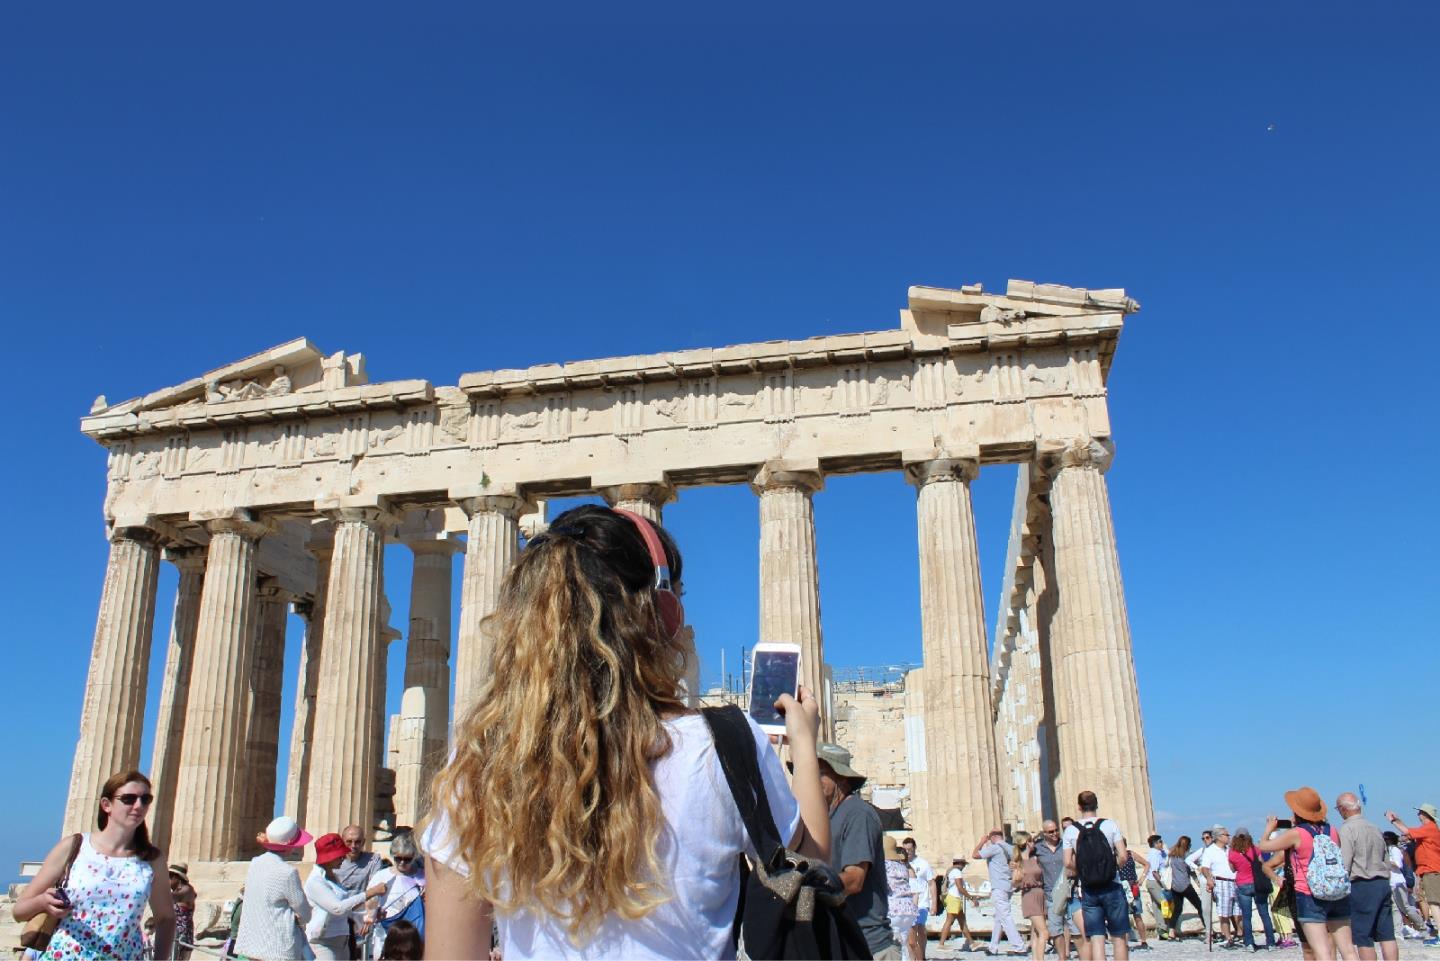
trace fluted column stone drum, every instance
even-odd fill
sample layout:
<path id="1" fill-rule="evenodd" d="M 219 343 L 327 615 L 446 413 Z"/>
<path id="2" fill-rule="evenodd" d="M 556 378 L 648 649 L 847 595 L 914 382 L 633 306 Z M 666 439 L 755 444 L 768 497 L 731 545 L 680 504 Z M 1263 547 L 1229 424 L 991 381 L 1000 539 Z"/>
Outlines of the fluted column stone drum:
<path id="1" fill-rule="evenodd" d="M 1060 757 L 1056 802 L 1062 812 L 1070 811 L 1080 790 L 1095 791 L 1105 816 L 1115 819 L 1129 838 L 1144 838 L 1154 831 L 1154 814 L 1127 611 L 1104 472 L 1112 461 L 1113 447 L 1107 442 L 1083 439 L 1041 452 L 1040 465 L 1050 480 L 1049 500 L 1053 529 L 1055 591 L 1050 640 L 1057 682 L 1057 735 Z"/>
<path id="2" fill-rule="evenodd" d="M 150 816 L 151 841 L 163 850 L 168 850 L 173 815 L 181 748 L 185 726 L 205 565 L 206 549 L 202 547 L 165 549 L 164 557 L 176 566 L 179 576 L 166 657 L 150 770 L 155 797 Z"/>
<path id="3" fill-rule="evenodd" d="M 978 473 L 978 451 L 971 457 L 942 457 L 910 463 L 907 472 L 917 489 L 922 639 L 924 671 L 925 747 L 931 788 L 928 798 L 933 841 L 946 851 L 963 851 L 987 830 L 1001 827 L 1000 793 L 996 765 L 987 635 L 984 618 L 979 559 L 969 485 Z"/>
<path id="4" fill-rule="evenodd" d="M 75 751 L 63 829 L 67 833 L 93 830 L 103 783 L 114 773 L 138 767 L 145 706 L 147 673 L 152 640 L 159 555 L 156 535 L 146 527 L 116 527 L 111 531 L 109 556 L 86 682 L 79 737 Z"/>
<path id="5" fill-rule="evenodd" d="M 528 509 L 525 499 L 513 491 L 475 494 L 452 491 L 452 496 L 469 518 L 462 585 L 461 616 L 456 654 L 455 689 L 453 724 L 461 723 L 490 675 L 491 653 L 490 641 L 483 627 L 484 619 L 495 609 L 504 577 L 519 554 L 518 518 Z"/>
<path id="6" fill-rule="evenodd" d="M 240 854 L 247 813 L 244 756 L 250 673 L 253 665 L 256 597 L 255 590 L 257 541 L 270 530 L 246 510 L 203 519 L 210 536 L 196 637 L 195 654 L 177 784 L 169 859 L 190 862 L 234 859 Z"/>
<path id="7" fill-rule="evenodd" d="M 823 478 L 816 465 L 773 461 L 762 466 L 751 484 L 759 499 L 760 519 L 760 642 L 798 643 L 801 649 L 801 684 L 809 689 L 817 699 L 824 697 L 825 671 L 812 495 L 823 487 Z M 833 740 L 833 717 L 822 716 L 822 736 Z"/>
<path id="8" fill-rule="evenodd" d="M 383 598 L 382 565 L 386 531 L 396 520 L 379 501 L 352 496 L 332 505 L 320 505 L 334 525 L 334 550 L 329 573 L 307 792 L 305 822 L 321 830 L 336 830 L 355 823 L 368 833 L 373 826 L 378 753 L 376 715 L 382 710 L 376 680 L 379 658 L 384 657 L 381 617 Z"/>

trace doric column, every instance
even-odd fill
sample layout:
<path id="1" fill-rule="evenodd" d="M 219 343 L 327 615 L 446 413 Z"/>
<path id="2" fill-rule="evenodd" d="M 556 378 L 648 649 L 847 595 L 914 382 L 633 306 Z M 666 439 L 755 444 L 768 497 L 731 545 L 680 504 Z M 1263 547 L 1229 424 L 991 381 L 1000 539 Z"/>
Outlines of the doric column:
<path id="1" fill-rule="evenodd" d="M 798 643 L 801 648 L 801 683 L 821 699 L 825 692 L 825 674 L 812 497 L 824 484 L 816 462 L 801 464 L 774 460 L 761 467 L 751 485 L 759 497 L 760 521 L 760 641 Z M 833 739 L 833 717 L 822 716 L 822 736 Z"/>
<path id="2" fill-rule="evenodd" d="M 460 545 L 444 532 L 403 538 L 414 554 L 410 600 L 409 633 L 407 640 L 402 713 L 409 711 L 405 723 L 413 728 L 419 711 L 421 731 L 418 738 L 407 726 L 405 746 L 396 767 L 397 787 L 396 802 L 397 823 L 415 825 L 426 811 L 429 781 L 445 760 L 449 726 L 448 710 L 450 679 L 451 602 L 453 578 L 453 557 Z M 410 690 L 417 689 L 420 693 L 411 696 Z"/>
<path id="3" fill-rule="evenodd" d="M 314 731 L 315 705 L 319 682 L 320 655 L 323 637 L 326 602 L 333 550 L 333 534 L 327 524 L 317 524 L 312 529 L 307 549 L 316 559 L 315 593 L 310 600 L 297 603 L 296 612 L 306 620 L 305 642 L 300 654 L 285 795 L 285 814 L 301 823 L 307 810 L 311 749 Z"/>
<path id="4" fill-rule="evenodd" d="M 1041 449 L 1040 466 L 1050 480 L 1049 500 L 1053 526 L 1055 596 L 1051 632 L 1051 653 L 1056 669 L 1058 727 L 1060 766 L 1057 799 L 1062 811 L 1072 808 L 1079 791 L 1090 790 L 1098 794 L 1102 812 L 1116 820 L 1131 839 L 1152 833 L 1154 822 L 1148 767 L 1128 621 L 1104 471 L 1108 468 L 1113 450 L 1108 442 L 1087 439 Z"/>
<path id="5" fill-rule="evenodd" d="M 196 636 L 196 646 L 178 777 L 169 858 L 180 861 L 233 860 L 243 848 L 247 791 L 244 776 L 244 754 L 250 673 L 252 668 L 255 619 L 256 542 L 268 531 L 249 511 L 237 511 L 222 517 L 200 516 L 210 534 Z"/>
<path id="6" fill-rule="evenodd" d="M 662 524 L 663 505 L 675 500 L 677 495 L 674 487 L 664 480 L 647 482 L 606 484 L 596 489 L 611 507 L 632 512 L 646 518 L 656 525 Z"/>
<path id="7" fill-rule="evenodd" d="M 109 556 L 93 644 L 64 821 L 64 833 L 94 830 L 99 797 L 105 781 L 113 774 L 138 767 L 153 626 L 158 567 L 158 550 L 155 534 L 145 527 L 117 526 L 111 531 Z"/>
<path id="8" fill-rule="evenodd" d="M 917 488 L 917 522 L 919 536 L 926 765 L 930 782 L 928 818 L 939 850 L 961 852 L 987 830 L 1000 827 L 1000 794 L 997 774 L 987 646 L 978 552 L 968 483 L 978 474 L 978 450 L 975 457 L 939 457 L 909 463 L 907 473 Z"/>
<path id="9" fill-rule="evenodd" d="M 497 493 L 484 493 L 468 490 L 451 490 L 451 496 L 469 518 L 462 587 L 461 615 L 456 656 L 454 723 L 458 724 L 464 718 L 490 673 L 490 646 L 482 626 L 483 621 L 495 608 L 504 576 L 518 554 L 518 519 L 528 505 L 514 489 Z"/>
<path id="10" fill-rule="evenodd" d="M 155 798 L 150 817 L 151 842 L 168 851 L 191 677 L 205 563 L 206 549 L 201 547 L 167 549 L 163 555 L 178 568 L 179 580 L 173 611 L 150 769 Z"/>
<path id="11" fill-rule="evenodd" d="M 385 531 L 395 520 L 376 499 L 354 496 L 319 505 L 334 524 L 334 550 L 329 577 L 317 689 L 305 821 L 323 831 L 358 823 L 368 833 L 373 824 L 378 747 L 375 718 L 383 706 L 377 702 L 376 674 L 384 651 L 381 638 L 382 572 Z"/>
<path id="12" fill-rule="evenodd" d="M 242 850 L 255 854 L 260 852 L 253 844 L 253 835 L 264 829 L 274 815 L 285 641 L 288 612 L 288 598 L 271 578 L 261 577 L 256 592 L 255 645 L 249 682 L 245 755 L 245 765 L 248 796 L 246 811 L 249 821 L 241 835 Z"/>
<path id="13" fill-rule="evenodd" d="M 700 707 L 701 683 L 700 675 L 701 665 L 696 645 L 694 628 L 688 624 L 683 627 L 678 640 L 685 653 L 685 666 L 683 678 L 685 704 L 689 707 L 694 708 Z"/>

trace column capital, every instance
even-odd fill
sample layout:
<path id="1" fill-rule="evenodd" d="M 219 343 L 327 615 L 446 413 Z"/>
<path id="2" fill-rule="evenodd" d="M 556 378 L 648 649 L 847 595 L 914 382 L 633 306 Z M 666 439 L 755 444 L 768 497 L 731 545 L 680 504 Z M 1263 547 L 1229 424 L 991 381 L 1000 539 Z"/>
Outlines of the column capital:
<path id="1" fill-rule="evenodd" d="M 1048 440 L 1042 439 L 1037 446 L 1036 460 L 1040 471 L 1051 479 L 1062 470 L 1072 468 L 1094 469 L 1103 474 L 1109 469 L 1114 453 L 1114 443 L 1108 438 L 1079 437 L 1079 438 Z"/>
<path id="2" fill-rule="evenodd" d="M 206 547 L 194 545 L 176 545 L 167 547 L 163 551 L 163 557 L 183 572 L 189 571 L 194 572 L 203 571 L 205 566 L 208 553 Z"/>
<path id="3" fill-rule="evenodd" d="M 907 479 L 918 488 L 934 481 L 959 481 L 968 483 L 978 476 L 980 466 L 978 445 L 961 445 L 963 446 L 902 451 L 902 459 Z"/>
<path id="4" fill-rule="evenodd" d="M 678 495 L 674 486 L 665 481 L 639 481 L 599 484 L 594 488 L 611 507 L 623 501 L 642 501 L 659 508 L 676 500 Z"/>
<path id="5" fill-rule="evenodd" d="M 112 544 L 124 541 L 129 541 L 148 546 L 159 546 L 163 541 L 161 534 L 150 526 L 131 524 L 122 525 L 118 522 L 108 528 L 106 534 L 107 538 Z"/>
<path id="6" fill-rule="evenodd" d="M 234 533 L 252 541 L 256 541 L 273 531 L 273 526 L 253 511 L 248 509 L 227 508 L 218 510 L 192 512 L 189 516 L 190 520 L 201 525 L 212 536 L 222 533 Z"/>
<path id="7" fill-rule="evenodd" d="M 800 459 L 779 459 L 768 461 L 762 464 L 752 479 L 751 486 L 757 494 L 772 490 L 793 489 L 809 494 L 817 492 L 823 488 L 824 480 L 817 458 Z"/>
<path id="8" fill-rule="evenodd" d="M 341 496 L 315 501 L 315 509 L 334 524 L 351 523 L 360 523 L 379 528 L 395 526 L 401 519 L 392 511 L 388 498 L 371 494 Z"/>
<path id="9" fill-rule="evenodd" d="M 534 505 L 523 494 L 515 484 L 472 484 L 449 488 L 449 498 L 470 518 L 480 513 L 494 513 L 501 514 L 516 521 L 521 514 L 534 509 Z"/>

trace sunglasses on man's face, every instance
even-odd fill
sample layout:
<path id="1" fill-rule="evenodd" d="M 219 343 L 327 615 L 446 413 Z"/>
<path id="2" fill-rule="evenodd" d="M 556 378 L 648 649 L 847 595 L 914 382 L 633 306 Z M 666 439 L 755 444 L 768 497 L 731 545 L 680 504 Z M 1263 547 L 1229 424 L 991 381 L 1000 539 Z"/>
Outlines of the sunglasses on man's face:
<path id="1" fill-rule="evenodd" d="M 153 795 L 149 793 L 141 794 L 127 793 L 114 796 L 112 800 L 126 807 L 134 806 L 137 802 L 145 806 L 149 806 L 154 800 Z"/>
<path id="2" fill-rule="evenodd" d="M 409 864 L 413 862 L 413 857 L 404 857 L 398 856 L 393 858 L 395 864 L 399 865 L 404 864 Z"/>

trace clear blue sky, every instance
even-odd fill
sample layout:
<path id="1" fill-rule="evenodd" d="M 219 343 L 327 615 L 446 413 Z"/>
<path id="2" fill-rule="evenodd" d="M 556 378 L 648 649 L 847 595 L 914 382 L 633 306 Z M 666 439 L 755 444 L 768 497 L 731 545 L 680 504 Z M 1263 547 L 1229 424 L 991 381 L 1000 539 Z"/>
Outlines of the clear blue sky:
<path id="1" fill-rule="evenodd" d="M 1374 807 L 1440 799 L 1430 705 L 1437 673 L 1435 374 L 1437 249 L 1436 13 L 1431 5 L 1277 3 L 900 7 L 889 22 L 838 7 L 610 6 L 531 19 L 480 4 L 360 5 L 7 5 L 0 19 L 0 299 L 7 344 L 7 532 L 0 557 L 10 632 L 0 693 L 9 708 L 11 790 L 0 809 L 0 878 L 57 836 L 103 570 L 104 452 L 77 431 L 94 395 L 137 396 L 295 336 L 368 356 L 371 377 L 453 383 L 465 370 L 894 327 L 909 284 L 1002 286 L 1008 277 L 1127 290 L 1144 304 L 1125 329 L 1110 384 L 1118 457 L 1108 478 L 1126 581 L 1156 802 L 1168 833 L 1220 817 L 1255 824 L 1287 788 L 1309 781 L 1327 797 L 1363 781 Z M 816 499 L 826 650 L 838 665 L 920 658 L 914 494 L 896 475 L 837 478 Z M 753 494 L 740 488 L 688 491 L 666 514 L 688 555 L 687 601 L 710 671 L 756 636 L 758 524 Z M 987 604 L 997 601 L 1014 469 L 987 469 L 975 486 Z M 396 625 L 407 610 L 405 551 L 390 551 Z M 166 570 L 156 633 L 163 640 L 175 575 Z"/>

